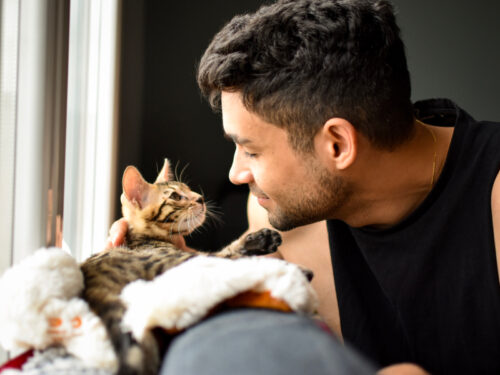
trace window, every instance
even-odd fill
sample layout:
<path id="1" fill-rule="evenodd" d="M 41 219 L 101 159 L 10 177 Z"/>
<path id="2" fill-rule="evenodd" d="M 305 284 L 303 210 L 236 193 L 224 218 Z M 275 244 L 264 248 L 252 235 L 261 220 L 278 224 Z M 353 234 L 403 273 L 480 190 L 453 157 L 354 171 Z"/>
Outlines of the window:
<path id="1" fill-rule="evenodd" d="M 103 248 L 112 216 L 114 199 L 112 190 L 114 173 L 116 119 L 116 85 L 118 72 L 117 59 L 117 18 L 118 6 L 117 1 L 83 0 L 73 0 L 71 4 L 70 26 L 68 101 L 64 206 L 64 240 L 76 258 L 82 260 Z"/>
<path id="2" fill-rule="evenodd" d="M 66 52 L 69 2 L 59 2 L 3 0 L 1 4 L 1 75 L 0 79 L 1 113 L 1 137 L 0 172 L 2 180 L 2 192 L 5 196 L 6 206 L 1 212 L 0 245 L 0 266 L 2 270 L 25 257 L 41 246 L 56 244 L 56 233 L 60 233 L 56 225 L 60 220 L 62 206 L 58 196 L 62 186 L 60 162 L 64 143 L 59 141 L 64 131 L 64 119 L 66 96 L 67 56 Z"/>
<path id="3" fill-rule="evenodd" d="M 0 273 L 10 265 L 12 260 L 12 239 L 14 184 L 14 169 L 16 129 L 15 125 L 16 119 L 16 98 L 17 76 L 18 36 L 18 19 L 19 5 L 17 1 L 4 1 L 0 2 L 0 86 L 0 180 L 4 183 L 0 184 L 0 195 L 3 201 L 3 207 L 0 211 L 0 237 L 2 252 L 0 256 Z"/>
<path id="4" fill-rule="evenodd" d="M 102 248 L 110 224 L 113 198 L 111 192 L 114 158 L 114 137 L 116 118 L 116 62 L 118 0 L 59 0 L 0 0 L 0 170 L 2 205 L 0 212 L 0 273 L 42 246 L 62 245 L 63 239 L 79 261 Z M 0 364 L 6 359 L 6 354 L 0 350 Z"/>
<path id="5" fill-rule="evenodd" d="M 62 182 L 60 170 L 61 157 L 64 143 L 59 141 L 64 131 L 64 120 L 66 97 L 67 55 L 66 50 L 69 3 L 63 1 L 57 2 L 6 0 L 1 2 L 2 48 L 1 75 L 2 135 L 1 174 L 6 196 L 9 198 L 8 209 L 2 212 L 2 244 L 1 264 L 3 268 L 18 261 L 40 246 L 56 244 L 56 217 L 62 213 L 58 198 Z"/>

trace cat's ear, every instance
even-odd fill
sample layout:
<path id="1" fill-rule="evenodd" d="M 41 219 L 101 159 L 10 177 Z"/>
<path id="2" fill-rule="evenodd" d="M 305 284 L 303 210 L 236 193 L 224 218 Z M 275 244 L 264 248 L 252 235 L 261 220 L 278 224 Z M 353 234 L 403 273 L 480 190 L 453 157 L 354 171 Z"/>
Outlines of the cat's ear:
<path id="1" fill-rule="evenodd" d="M 164 160 L 164 164 L 155 182 L 156 183 L 166 182 L 170 180 L 172 177 L 172 173 L 170 164 L 169 160 L 165 158 Z"/>
<path id="2" fill-rule="evenodd" d="M 125 169 L 122 180 L 123 192 L 127 200 L 133 204 L 138 206 L 142 208 L 148 196 L 149 192 L 151 188 L 149 183 L 145 181 L 140 172 L 133 166 L 129 166 Z"/>

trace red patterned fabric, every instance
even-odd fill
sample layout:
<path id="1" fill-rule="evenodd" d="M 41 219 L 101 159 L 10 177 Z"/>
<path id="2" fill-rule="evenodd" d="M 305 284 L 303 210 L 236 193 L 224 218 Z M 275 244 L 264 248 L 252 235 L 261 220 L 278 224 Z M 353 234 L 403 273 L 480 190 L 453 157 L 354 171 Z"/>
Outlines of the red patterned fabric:
<path id="1" fill-rule="evenodd" d="M 33 354 L 33 350 L 30 350 L 10 360 L 4 364 L 0 366 L 0 373 L 7 369 L 16 369 L 20 370 L 23 365 Z"/>

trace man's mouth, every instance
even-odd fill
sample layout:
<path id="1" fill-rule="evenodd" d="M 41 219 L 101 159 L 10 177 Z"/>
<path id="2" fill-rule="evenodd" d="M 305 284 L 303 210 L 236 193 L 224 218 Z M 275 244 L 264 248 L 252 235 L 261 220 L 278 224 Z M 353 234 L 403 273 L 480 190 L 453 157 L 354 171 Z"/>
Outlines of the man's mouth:
<path id="1" fill-rule="evenodd" d="M 269 200 L 269 198 L 257 197 L 258 202 L 261 206 L 265 207 L 266 205 Z"/>
<path id="2" fill-rule="evenodd" d="M 255 196 L 256 198 L 261 199 L 269 199 L 269 198 L 264 192 L 259 189 L 255 187 L 250 186 L 250 190 L 251 194 Z"/>
<path id="3" fill-rule="evenodd" d="M 255 195 L 257 199 L 268 199 L 270 198 L 265 195 Z"/>
<path id="4" fill-rule="evenodd" d="M 269 197 L 267 195 L 260 193 L 262 194 L 256 194 L 252 192 L 253 195 L 257 198 L 258 204 L 264 207 L 266 207 L 266 206 L 269 201 Z"/>
<path id="5" fill-rule="evenodd" d="M 250 186 L 250 193 L 256 197 L 259 204 L 260 205 L 264 207 L 268 204 L 266 203 L 269 202 L 269 197 L 261 190 L 254 186 Z"/>

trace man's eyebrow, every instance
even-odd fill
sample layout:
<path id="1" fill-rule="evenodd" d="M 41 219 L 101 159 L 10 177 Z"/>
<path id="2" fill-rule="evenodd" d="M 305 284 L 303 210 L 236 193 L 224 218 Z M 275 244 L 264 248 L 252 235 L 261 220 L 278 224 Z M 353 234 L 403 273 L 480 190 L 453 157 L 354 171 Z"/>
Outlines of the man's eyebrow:
<path id="1" fill-rule="evenodd" d="M 234 134 L 232 134 L 224 133 L 224 138 L 235 143 L 236 144 L 241 145 L 245 145 L 251 143 L 253 142 L 250 139 L 246 138 L 242 138 Z"/>

